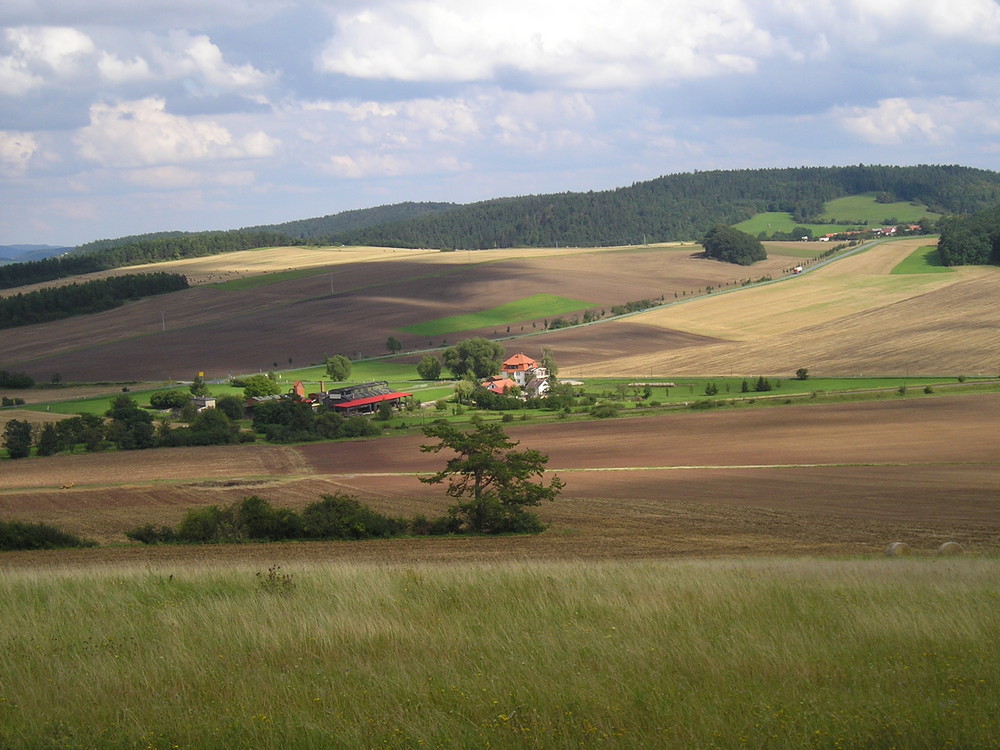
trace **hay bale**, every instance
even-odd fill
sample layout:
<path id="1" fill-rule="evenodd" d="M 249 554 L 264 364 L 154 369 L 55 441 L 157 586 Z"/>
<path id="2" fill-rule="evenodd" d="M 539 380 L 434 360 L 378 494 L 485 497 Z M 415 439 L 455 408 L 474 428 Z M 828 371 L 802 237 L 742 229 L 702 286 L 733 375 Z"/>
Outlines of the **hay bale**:
<path id="1" fill-rule="evenodd" d="M 909 556 L 912 552 L 910 546 L 903 542 L 893 542 L 886 548 L 886 555 L 891 557 L 904 556 Z"/>
<path id="2" fill-rule="evenodd" d="M 955 542 L 946 542 L 941 544 L 937 551 L 941 555 L 954 555 L 961 554 L 965 551 L 960 544 Z"/>

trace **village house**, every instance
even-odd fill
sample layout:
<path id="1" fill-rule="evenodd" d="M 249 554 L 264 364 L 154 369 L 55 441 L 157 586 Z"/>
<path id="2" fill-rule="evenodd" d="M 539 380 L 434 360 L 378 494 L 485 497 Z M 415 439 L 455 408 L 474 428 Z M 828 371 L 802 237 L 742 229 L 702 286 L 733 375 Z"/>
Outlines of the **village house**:
<path id="1" fill-rule="evenodd" d="M 192 399 L 192 401 L 198 413 L 207 409 L 216 408 L 216 398 L 212 396 L 197 396 Z"/>
<path id="2" fill-rule="evenodd" d="M 550 389 L 548 370 L 533 359 L 522 353 L 518 353 L 504 361 L 501 366 L 501 374 L 490 378 L 480 383 L 483 387 L 495 393 L 504 395 L 513 388 L 519 388 L 525 397 L 540 397 L 545 395 Z"/>

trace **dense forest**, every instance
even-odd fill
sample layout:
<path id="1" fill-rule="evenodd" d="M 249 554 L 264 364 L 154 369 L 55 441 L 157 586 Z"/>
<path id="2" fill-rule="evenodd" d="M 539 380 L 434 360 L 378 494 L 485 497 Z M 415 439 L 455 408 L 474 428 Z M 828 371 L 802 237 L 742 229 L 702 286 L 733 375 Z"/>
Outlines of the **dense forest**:
<path id="1" fill-rule="evenodd" d="M 0 289 L 108 268 L 270 246 L 338 244 L 451 249 L 566 245 L 593 246 L 701 239 L 716 224 L 732 225 L 765 211 L 788 212 L 797 223 L 814 223 L 828 201 L 845 196 L 876 192 L 885 201 L 910 201 L 923 204 L 936 213 L 965 216 L 1000 203 L 1000 173 L 958 166 L 909 166 L 851 166 L 696 172 L 670 175 L 612 190 L 501 198 L 463 205 L 443 203 L 402 203 L 265 226 L 214 232 L 168 232 L 92 242 L 58 258 L 0 266 Z"/>
<path id="2" fill-rule="evenodd" d="M 942 263 L 947 266 L 960 265 L 976 265 L 993 264 L 1000 265 L 1000 204 L 966 217 L 947 217 L 939 223 L 940 234 L 939 253 Z"/>
<path id="3" fill-rule="evenodd" d="M 457 208 L 458 204 L 448 203 L 425 203 L 405 202 L 403 203 L 349 211 L 317 218 L 299 220 L 267 226 L 251 228 L 257 230 L 265 230 L 277 232 L 302 240 L 324 240 L 344 233 L 362 230 L 375 226 L 406 221 L 430 214 L 434 214 Z"/>
<path id="4" fill-rule="evenodd" d="M 968 214 L 1000 201 L 1000 173 L 955 166 L 921 166 L 915 167 L 861 166 L 854 167 L 716 171 L 672 175 L 610 191 L 505 198 L 475 203 L 406 221 L 337 234 L 326 240 L 348 244 L 373 244 L 407 247 L 476 248 L 527 246 L 638 244 L 655 241 L 698 240 L 715 224 L 735 224 L 763 211 L 789 212 L 798 223 L 810 223 L 823 212 L 823 203 L 839 197 L 874 192 L 892 199 L 923 203 L 936 213 Z"/>
<path id="5" fill-rule="evenodd" d="M 184 275 L 165 273 L 149 273 L 118 276 L 38 290 L 19 294 L 0 299 L 0 329 L 9 328 L 45 322 L 77 315 L 99 312 L 120 306 L 129 300 L 180 290 L 188 287 L 188 281 Z"/>

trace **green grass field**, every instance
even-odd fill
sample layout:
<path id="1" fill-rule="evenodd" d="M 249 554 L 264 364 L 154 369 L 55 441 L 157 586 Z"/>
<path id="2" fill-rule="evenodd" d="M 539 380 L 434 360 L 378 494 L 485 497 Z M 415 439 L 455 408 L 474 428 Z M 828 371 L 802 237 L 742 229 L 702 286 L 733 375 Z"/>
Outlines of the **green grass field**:
<path id="1" fill-rule="evenodd" d="M 326 274 L 330 274 L 330 269 L 325 267 L 311 267 L 277 272 L 272 272 L 230 280 L 211 285 L 215 288 L 226 291 L 246 291 L 282 282 L 306 277 Z"/>
<path id="2" fill-rule="evenodd" d="M 860 224 L 853 226 L 822 224 L 805 224 L 794 222 L 790 214 L 778 212 L 768 212 L 758 214 L 747 220 L 734 225 L 735 228 L 756 237 L 762 232 L 769 236 L 776 232 L 787 233 L 800 226 L 810 229 L 815 237 L 838 231 L 845 231 L 861 228 Z"/>
<path id="3" fill-rule="evenodd" d="M 816 237 L 831 233 L 848 231 L 883 225 L 888 218 L 899 222 L 915 222 L 924 217 L 936 219 L 941 215 L 929 211 L 925 206 L 912 204 L 908 202 L 877 203 L 874 193 L 838 198 L 825 204 L 823 215 L 819 218 L 828 223 L 804 224 L 794 222 L 790 214 L 779 212 L 760 213 L 748 220 L 734 225 L 738 229 L 754 236 L 762 232 L 770 235 L 776 232 L 789 232 L 797 226 L 803 226 L 811 230 Z"/>
<path id="4" fill-rule="evenodd" d="M 1000 682 L 1000 609 L 997 605 L 998 559 L 962 557 L 854 560 L 782 560 L 409 566 L 304 565 L 271 570 L 264 553 L 258 567 L 209 568 L 196 563 L 56 571 L 0 570 L 3 657 L 0 661 L 0 745 L 21 748 L 526 748 L 612 748 L 999 747 L 1000 719 L 996 709 Z"/>
<path id="5" fill-rule="evenodd" d="M 474 330 L 494 326 L 504 326 L 526 321 L 578 312 L 592 306 L 589 302 L 569 299 L 549 294 L 538 294 L 480 312 L 443 318 L 407 326 L 400 329 L 402 332 L 420 336 L 437 337 L 457 332 Z"/>
<path id="6" fill-rule="evenodd" d="M 933 246 L 926 246 L 919 248 L 893 269 L 891 274 L 917 274 L 940 273 L 953 273 L 954 269 L 942 265 L 939 255 L 937 245 Z"/>
<path id="7" fill-rule="evenodd" d="M 908 202 L 880 203 L 876 202 L 874 193 L 869 193 L 836 199 L 825 204 L 822 218 L 831 222 L 843 221 L 862 222 L 875 226 L 887 223 L 886 219 L 893 219 L 898 222 L 915 222 L 924 217 L 939 219 L 941 215 L 930 211 L 926 206 L 913 204 Z"/>

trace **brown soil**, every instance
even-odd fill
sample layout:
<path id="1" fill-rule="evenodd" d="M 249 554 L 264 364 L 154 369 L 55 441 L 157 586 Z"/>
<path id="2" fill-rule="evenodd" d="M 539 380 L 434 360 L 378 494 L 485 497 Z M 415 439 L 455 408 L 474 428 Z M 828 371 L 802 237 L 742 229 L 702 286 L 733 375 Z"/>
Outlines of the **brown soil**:
<path id="1" fill-rule="evenodd" d="M 586 250 L 511 250 L 468 253 L 384 253 L 349 264 L 329 265 L 330 272 L 245 291 L 228 290 L 209 285 L 143 300 L 104 313 L 0 332 L 0 350 L 5 352 L 5 368 L 29 373 L 42 382 L 58 371 L 68 380 L 164 380 L 189 378 L 202 371 L 210 378 L 269 369 L 291 357 L 296 366 L 320 362 L 326 356 L 340 352 L 354 358 L 384 354 L 387 336 L 396 335 L 407 349 L 420 350 L 443 342 L 401 334 L 399 329 L 410 324 L 486 309 L 536 294 L 553 294 L 583 301 L 596 310 L 639 299 L 692 295 L 704 287 L 736 284 L 751 275 L 779 274 L 795 260 L 776 255 L 750 269 L 700 258 L 697 246 Z M 511 336 L 541 330 L 542 319 L 511 325 Z M 450 335 L 451 342 L 471 334 L 507 336 L 505 327 Z"/>
<path id="2" fill-rule="evenodd" d="M 796 406 L 532 426 L 510 425 L 511 436 L 550 455 L 549 467 L 567 483 L 561 498 L 538 509 L 551 528 L 539 536 L 490 539 L 422 539 L 367 542 L 147 548 L 134 546 L 48 553 L 4 553 L 0 566 L 93 563 L 125 561 L 167 564 L 209 560 L 271 563 L 332 559 L 389 562 L 666 558 L 679 556 L 880 554 L 891 541 L 904 540 L 920 554 L 929 554 L 944 541 L 958 541 L 971 553 L 996 554 L 1000 546 L 1000 453 L 995 438 L 1000 416 L 1000 395 L 900 399 L 862 404 Z M 256 446 L 210 449 L 183 449 L 9 462 L 0 478 L 0 516 L 51 523 L 106 543 L 122 542 L 124 531 L 144 523 L 176 524 L 188 508 L 231 502 L 256 493 L 278 505 L 299 508 L 328 492 L 349 492 L 383 512 L 404 516 L 441 514 L 449 503 L 441 487 L 418 483 L 416 473 L 439 469 L 444 457 L 419 452 L 422 434 L 372 441 L 315 444 L 294 448 Z"/>

